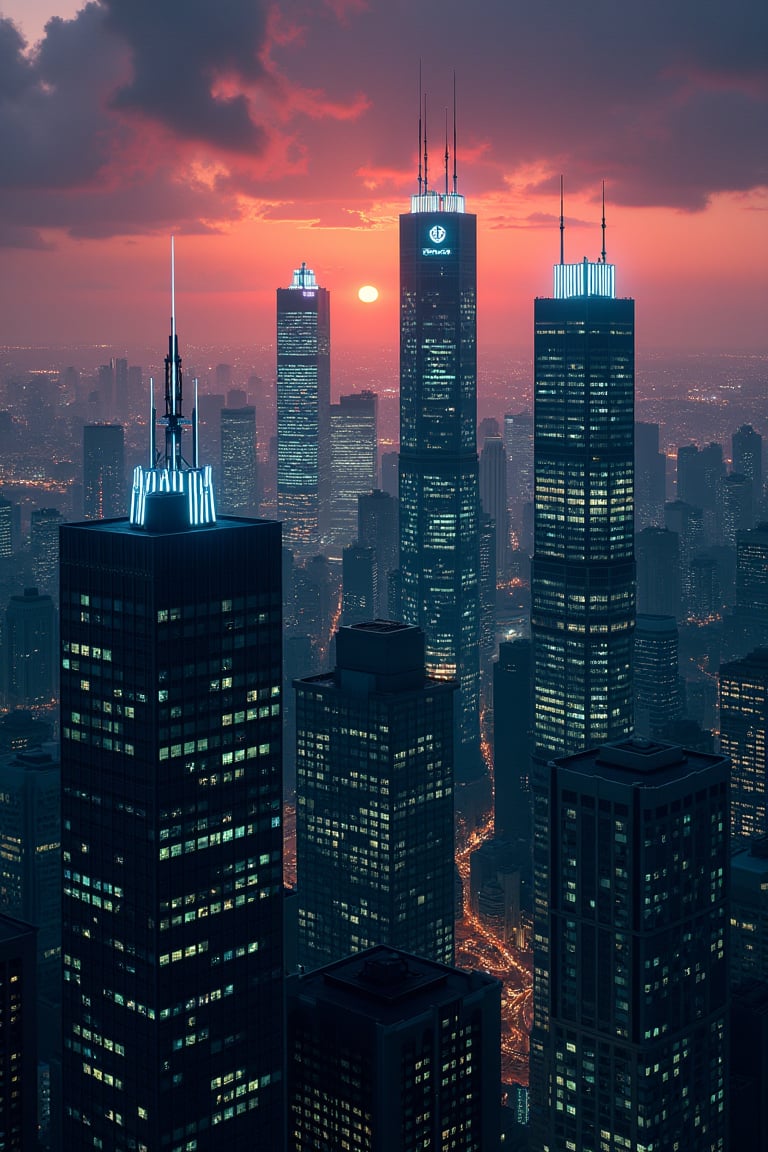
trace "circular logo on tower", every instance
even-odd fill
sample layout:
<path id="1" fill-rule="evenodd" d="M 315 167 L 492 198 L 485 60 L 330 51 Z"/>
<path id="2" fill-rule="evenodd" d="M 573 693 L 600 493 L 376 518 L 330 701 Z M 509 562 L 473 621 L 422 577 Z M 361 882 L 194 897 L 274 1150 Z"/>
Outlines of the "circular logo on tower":
<path id="1" fill-rule="evenodd" d="M 443 243 L 447 234 L 445 228 L 439 224 L 435 224 L 429 231 L 428 235 L 432 243 L 439 245 Z"/>

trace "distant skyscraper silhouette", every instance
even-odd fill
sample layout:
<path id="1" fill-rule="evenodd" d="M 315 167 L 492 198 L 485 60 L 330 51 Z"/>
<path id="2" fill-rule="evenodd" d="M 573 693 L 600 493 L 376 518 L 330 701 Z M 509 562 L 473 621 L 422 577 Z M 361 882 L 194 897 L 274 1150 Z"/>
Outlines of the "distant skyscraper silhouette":
<path id="1" fill-rule="evenodd" d="M 553 761 L 546 770 L 551 818 L 535 866 L 537 888 L 550 892 L 546 917 L 536 924 L 537 969 L 547 973 L 534 984 L 534 1025 L 531 1037 L 531 1152 L 658 1149 L 697 1152 L 726 1149 L 729 840 L 728 835 L 728 758 L 685 751 L 676 746 L 629 739 Z M 542 956 L 542 937 L 549 942 Z"/>
<path id="2" fill-rule="evenodd" d="M 487 436 L 484 442 L 479 461 L 479 485 L 481 509 L 493 519 L 495 526 L 495 569 L 497 582 L 503 580 L 507 570 L 507 559 L 509 548 L 509 526 L 507 506 L 507 460 L 504 442 L 501 436 Z"/>
<path id="3" fill-rule="evenodd" d="M 662 527 L 648 526 L 635 536 L 635 548 L 637 575 L 637 611 L 648 614 L 665 615 L 680 618 L 682 595 L 680 553 L 680 539 L 677 532 Z"/>
<path id="4" fill-rule="evenodd" d="M 125 504 L 125 481 L 124 430 L 122 425 L 97 424 L 84 426 L 84 458 L 83 475 L 84 497 L 84 518 L 89 519 L 109 519 L 123 515 Z"/>
<path id="5" fill-rule="evenodd" d="M 327 289 L 318 286 L 314 272 L 303 264 L 294 273 L 290 288 L 277 290 L 277 429 L 278 445 L 277 478 L 278 511 L 283 524 L 283 538 L 287 546 L 316 549 L 327 526 L 329 470 L 330 343 L 330 295 Z"/>
<path id="6" fill-rule="evenodd" d="M 404 620 L 425 630 L 428 674 L 458 680 L 456 768 L 457 782 L 479 778 L 485 769 L 480 752 L 479 712 L 480 698 L 478 639 L 480 634 L 478 465 L 476 439 L 476 217 L 465 212 L 464 196 L 457 194 L 455 172 L 452 192 L 448 191 L 447 160 L 445 193 L 428 189 L 426 160 L 423 175 L 419 156 L 419 192 L 411 197 L 411 211 L 400 216 L 400 460 L 399 464 L 401 605 Z"/>
<path id="7" fill-rule="evenodd" d="M 503 840 L 531 842 L 531 765 L 533 716 L 532 705 L 532 673 L 531 642 L 526 639 L 502 642 L 499 646 L 499 654 L 493 673 L 494 732 L 494 794 L 495 836 Z"/>
<path id="8" fill-rule="evenodd" d="M 221 412 L 221 443 L 222 483 L 220 501 L 220 509 L 224 515 L 254 517 L 258 515 L 258 470 L 256 448 L 256 416 L 254 407 L 248 405 L 237 408 L 224 408 Z"/>
<path id="9" fill-rule="evenodd" d="M 752 483 L 753 497 L 753 517 L 757 515 L 762 496 L 763 465 L 762 461 L 763 453 L 763 437 L 750 425 L 744 424 L 732 436 L 732 471 L 747 476 Z"/>
<path id="10" fill-rule="evenodd" d="M 39 594 L 37 588 L 25 588 L 23 594 L 11 597 L 5 616 L 6 701 L 10 708 L 26 708 L 42 704 L 50 704 L 55 694 L 57 679 L 56 633 L 56 611 L 51 596 Z"/>
<path id="11" fill-rule="evenodd" d="M 615 298 L 614 265 L 585 262 L 554 265 L 554 298 L 535 301 L 535 549 L 531 573 L 535 711 L 535 747 L 542 758 L 579 751 L 628 734 L 632 726 L 631 664 L 635 606 L 633 532 L 634 300 Z"/>
<path id="12" fill-rule="evenodd" d="M 529 410 L 521 413 L 507 413 L 504 417 L 504 440 L 507 458 L 508 474 L 508 499 L 515 523 L 520 519 L 522 506 L 533 500 L 534 484 L 533 439 L 533 415 Z"/>
<path id="13" fill-rule="evenodd" d="M 279 524 L 216 518 L 209 466 L 198 464 L 196 441 L 184 453 L 181 365 L 173 320 L 165 380 L 164 449 L 158 454 L 152 422 L 148 466 L 135 469 L 129 519 L 64 526 L 61 536 L 62 758 L 64 894 L 64 1148 L 73 1149 L 226 1149 L 280 1148 L 283 1127 L 281 729 L 281 558 Z"/>
<path id="14" fill-rule="evenodd" d="M 423 632 L 414 626 L 378 621 L 340 629 L 336 636 L 336 671 L 295 682 L 297 713 L 297 853 L 299 904 L 299 962 L 308 970 L 377 944 L 388 944 L 434 960 L 452 963 L 454 912 L 453 805 L 453 699 L 456 683 L 425 676 Z"/>
<path id="15" fill-rule="evenodd" d="M 378 584 L 378 574 L 374 549 L 354 543 L 344 548 L 342 554 L 342 610 L 341 621 L 342 625 L 359 624 L 374 619 Z"/>
<path id="16" fill-rule="evenodd" d="M 378 399 L 375 393 L 365 391 L 341 396 L 339 402 L 330 406 L 330 535 L 337 545 L 349 544 L 357 538 L 358 520 L 358 498 L 361 493 L 367 493 L 376 488 L 378 472 L 377 461 L 377 415 Z"/>
<path id="17" fill-rule="evenodd" d="M 735 548 L 737 533 L 753 527 L 753 512 L 754 502 L 752 480 L 743 474 L 732 472 L 718 480 L 716 492 L 717 534 L 718 542 Z"/>
<path id="18" fill-rule="evenodd" d="M 385 618 L 389 616 L 387 605 L 387 588 L 389 574 L 398 568 L 398 533 L 397 502 L 395 498 L 382 490 L 376 489 L 369 493 L 358 496 L 358 540 L 361 545 L 372 548 L 375 552 L 378 577 L 375 617 Z"/>
<path id="19" fill-rule="evenodd" d="M 666 498 L 666 457 L 659 450 L 659 424 L 639 422 L 635 424 L 635 527 L 638 532 L 649 525 L 660 526 L 664 524 L 664 505 Z"/>
<path id="20" fill-rule="evenodd" d="M 642 738 L 661 738 L 671 725 L 682 716 L 682 708 L 678 662 L 678 631 L 675 616 L 637 614 L 634 641 L 635 733 Z"/>
<path id="21" fill-rule="evenodd" d="M 761 523 L 752 530 L 737 532 L 736 541 L 737 562 L 736 569 L 736 598 L 733 622 L 736 651 L 744 655 L 754 647 L 768 647 L 768 523 Z"/>

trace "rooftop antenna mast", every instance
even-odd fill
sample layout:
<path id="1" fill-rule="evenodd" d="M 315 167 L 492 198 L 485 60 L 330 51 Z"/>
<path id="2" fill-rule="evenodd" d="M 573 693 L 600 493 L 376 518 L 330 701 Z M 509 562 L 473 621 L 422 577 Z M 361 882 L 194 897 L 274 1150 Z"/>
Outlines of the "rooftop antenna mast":
<path id="1" fill-rule="evenodd" d="M 606 263 L 606 181 L 603 180 L 602 185 L 602 252 L 599 254 L 603 264 Z"/>
<path id="2" fill-rule="evenodd" d="M 422 191 L 422 66 L 420 59 L 419 64 L 419 80 L 418 95 L 419 105 L 418 128 L 418 181 L 419 197 L 421 197 Z"/>
<path id="3" fill-rule="evenodd" d="M 427 134 L 427 97 L 425 92 L 424 97 L 424 181 L 423 188 L 425 196 L 428 192 L 428 157 Z"/>
<path id="4" fill-rule="evenodd" d="M 445 181 L 445 196 L 448 197 L 449 187 L 449 159 L 448 136 L 448 109 L 446 106 L 445 111 L 445 151 L 444 155 Z"/>
<path id="5" fill-rule="evenodd" d="M 182 384 L 181 361 L 178 350 L 178 338 L 175 322 L 175 259 L 174 236 L 171 240 L 171 329 L 169 339 L 169 350 L 165 362 L 165 424 L 166 428 L 165 443 L 166 465 L 175 470 L 181 468 L 181 427 L 182 405 Z"/>
<path id="6" fill-rule="evenodd" d="M 453 81 L 453 193 L 457 194 L 457 140 L 456 117 L 456 75 L 454 70 Z"/>
<path id="7" fill-rule="evenodd" d="M 559 222 L 560 234 L 560 264 L 564 265 L 564 212 L 563 189 L 563 177 L 561 174 L 560 181 L 560 218 Z"/>

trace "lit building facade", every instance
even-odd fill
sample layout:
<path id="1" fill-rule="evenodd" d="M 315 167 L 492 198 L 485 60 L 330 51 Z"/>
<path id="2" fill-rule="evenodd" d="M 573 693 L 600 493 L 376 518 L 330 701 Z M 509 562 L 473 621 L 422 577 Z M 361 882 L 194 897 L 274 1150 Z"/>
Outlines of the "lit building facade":
<path id="1" fill-rule="evenodd" d="M 633 710 L 631 668 L 635 605 L 635 566 L 633 552 L 634 300 L 615 298 L 613 265 L 584 263 L 555 265 L 555 298 L 535 300 L 535 370 L 535 550 L 532 562 L 532 629 L 534 668 L 535 749 L 543 759 L 579 751 L 629 734 Z"/>
<path id="2" fill-rule="evenodd" d="M 291 1152 L 343 1149 L 347 1152 L 433 1152 L 439 1149 L 467 1152 L 496 1152 L 499 1146 L 500 1020 L 500 986 L 486 973 L 462 971 L 390 948 L 378 947 L 287 982 L 288 1050 L 288 1147 Z"/>
<path id="3" fill-rule="evenodd" d="M 61 533 L 61 710 L 63 895 L 64 1148 L 180 1151 L 282 1146 L 282 1006 L 281 549 L 278 523 L 216 517 L 209 468 L 188 468 L 181 450 L 182 417 L 180 360 L 172 333 L 166 372 L 165 453 L 158 459 L 151 427 L 151 467 L 137 469 L 129 519 L 66 525 Z"/>
<path id="4" fill-rule="evenodd" d="M 386 944 L 451 964 L 454 950 L 453 770 L 453 682 L 431 678 L 425 672 L 423 633 L 415 627 L 382 620 L 341 628 L 336 637 L 336 671 L 296 681 L 297 771 L 297 858 L 299 901 L 299 961 L 308 971 L 374 945 Z"/>
<path id="5" fill-rule="evenodd" d="M 284 542 L 288 547 L 317 549 L 321 535 L 327 528 L 329 471 L 330 343 L 330 295 L 327 289 L 318 286 L 314 272 L 303 264 L 294 272 L 291 287 L 277 290 L 277 492 L 279 517 L 283 523 Z"/>
<path id="6" fill-rule="evenodd" d="M 552 761 L 546 769 L 546 789 L 551 812 L 546 848 L 535 860 L 536 882 L 551 892 L 545 926 L 547 978 L 534 985 L 534 1021 L 531 1039 L 531 1152 L 667 1152 L 725 1152 L 727 1138 L 728 904 L 729 880 L 728 758 L 687 751 L 673 745 L 629 739 Z M 534 945 L 537 969 L 543 965 L 539 924 Z"/>
<path id="7" fill-rule="evenodd" d="M 258 483 L 258 467 L 256 443 L 256 415 L 254 406 L 246 405 L 242 407 L 222 409 L 220 414 L 221 442 L 221 484 L 220 509 L 224 515 L 257 517 L 259 500 Z"/>
<path id="8" fill-rule="evenodd" d="M 0 1132 L 4 1152 L 27 1152 L 37 1146 L 37 1083 L 35 929 L 30 925 L 8 916 L 0 915 L 0 1036 Z"/>
<path id="9" fill-rule="evenodd" d="M 753 837 L 748 846 L 731 857 L 730 923 L 731 955 L 730 959 L 731 985 L 735 986 L 757 980 L 768 989 L 768 835 Z"/>
<path id="10" fill-rule="evenodd" d="M 722 665 L 719 671 L 720 715 L 720 747 L 723 754 L 729 756 L 732 764 L 731 787 L 731 832 L 734 843 L 746 844 L 752 836 L 768 834 L 768 768 L 766 760 L 766 742 L 768 738 L 768 649 L 756 649 L 745 658 Z"/>
<path id="11" fill-rule="evenodd" d="M 424 181 L 424 191 L 412 197 L 411 212 L 400 217 L 400 449 L 399 467 L 401 606 L 403 620 L 425 630 L 428 674 L 458 681 L 456 763 L 457 782 L 482 776 L 479 727 L 480 685 L 478 639 L 480 634 L 478 465 L 476 435 L 476 217 L 465 212 L 461 194 L 428 192 Z"/>
<path id="12" fill-rule="evenodd" d="M 358 499 L 361 494 L 370 493 L 377 486 L 377 415 L 378 399 L 375 393 L 366 391 L 341 396 L 338 403 L 330 406 L 330 535 L 335 544 L 348 545 L 357 538 L 358 522 Z"/>

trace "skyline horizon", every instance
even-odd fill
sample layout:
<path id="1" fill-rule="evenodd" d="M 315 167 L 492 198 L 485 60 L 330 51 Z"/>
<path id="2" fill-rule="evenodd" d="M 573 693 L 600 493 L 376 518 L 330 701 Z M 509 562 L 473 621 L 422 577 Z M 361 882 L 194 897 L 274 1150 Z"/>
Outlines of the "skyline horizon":
<path id="1" fill-rule="evenodd" d="M 458 186 L 478 220 L 478 339 L 527 348 L 533 298 L 549 296 L 558 250 L 559 179 L 565 177 L 566 260 L 574 262 L 600 251 L 601 185 L 605 179 L 609 260 L 617 266 L 617 293 L 637 299 L 640 347 L 761 351 L 767 295 L 760 241 L 768 216 L 768 170 L 758 144 L 768 111 L 757 45 L 766 13 L 752 0 L 740 0 L 728 19 L 686 0 L 671 14 L 659 3 L 601 20 L 599 12 L 577 14 L 560 0 L 546 26 L 530 12 L 515 13 L 515 37 L 503 0 L 492 0 L 471 30 L 457 14 L 430 0 L 418 12 L 364 0 L 335 0 L 317 8 L 299 0 L 278 9 L 266 0 L 230 0 L 230 22 L 219 21 L 213 0 L 140 14 L 124 0 L 100 0 L 80 8 L 77 0 L 4 0 L 0 39 L 10 83 L 0 106 L 0 145 L 14 161 L 0 182 L 0 242 L 6 262 L 0 344 L 25 345 L 35 340 L 42 314 L 55 342 L 141 343 L 165 309 L 167 236 L 179 237 L 179 275 L 189 326 L 207 345 L 262 341 L 274 329 L 274 292 L 304 259 L 335 299 L 332 339 L 340 346 L 380 345 L 397 339 L 397 222 L 417 188 L 417 76 L 421 57 L 431 113 L 432 172 L 442 181 L 442 99 L 451 92 L 451 60 L 458 79 Z M 185 65 L 167 82 L 160 49 L 170 24 Z M 379 288 L 379 301 L 363 305 L 356 294 L 364 283 Z M 629 37 L 634 47 L 631 60 L 620 49 Z M 403 26 L 412 34 L 403 54 Z"/>

